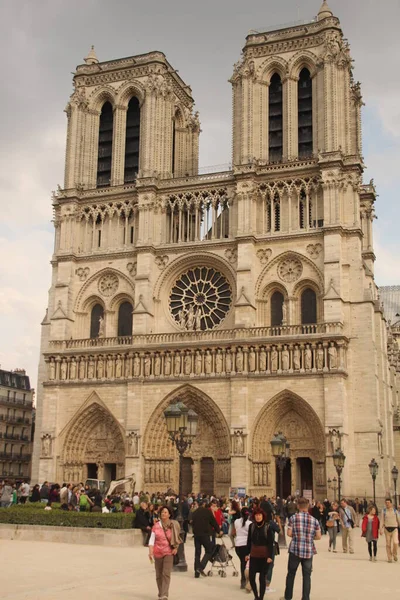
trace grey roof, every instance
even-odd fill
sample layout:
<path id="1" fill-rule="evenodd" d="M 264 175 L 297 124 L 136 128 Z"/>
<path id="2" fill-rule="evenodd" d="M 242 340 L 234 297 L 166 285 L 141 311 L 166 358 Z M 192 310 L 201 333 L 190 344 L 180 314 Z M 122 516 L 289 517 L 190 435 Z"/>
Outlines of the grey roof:
<path id="1" fill-rule="evenodd" d="M 395 285 L 393 286 L 385 286 L 379 287 L 379 294 L 384 306 L 384 313 L 387 319 L 391 321 L 392 324 L 400 320 L 400 285 Z"/>

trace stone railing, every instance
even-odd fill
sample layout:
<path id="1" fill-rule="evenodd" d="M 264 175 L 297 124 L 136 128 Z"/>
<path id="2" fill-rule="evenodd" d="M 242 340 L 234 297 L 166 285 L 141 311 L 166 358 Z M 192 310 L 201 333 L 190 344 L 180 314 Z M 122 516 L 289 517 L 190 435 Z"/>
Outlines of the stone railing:
<path id="1" fill-rule="evenodd" d="M 66 382 L 144 379 L 249 376 L 266 376 L 289 375 L 336 372 L 346 372 L 347 340 L 329 337 L 286 343 L 270 343 L 260 340 L 257 345 L 239 343 L 235 342 L 224 346 L 216 345 L 205 347 L 176 348 L 166 347 L 162 350 L 151 350 L 146 346 L 139 351 L 132 350 L 127 351 L 85 352 L 82 356 L 75 352 L 66 356 L 66 352 L 60 353 L 47 353 L 48 382 Z"/>
<path id="2" fill-rule="evenodd" d="M 320 324 L 304 325 L 286 325 L 271 327 L 241 328 L 231 329 L 221 329 L 197 332 L 193 331 L 187 331 L 119 337 L 99 338 L 89 338 L 72 340 L 54 340 L 49 342 L 49 351 L 54 352 L 72 349 L 105 348 L 116 348 L 121 346 L 130 347 L 139 347 L 158 346 L 168 344 L 181 344 L 220 341 L 240 340 L 247 341 L 281 337 L 279 338 L 306 336 L 343 335 L 343 324 L 339 322 L 329 322 Z"/>

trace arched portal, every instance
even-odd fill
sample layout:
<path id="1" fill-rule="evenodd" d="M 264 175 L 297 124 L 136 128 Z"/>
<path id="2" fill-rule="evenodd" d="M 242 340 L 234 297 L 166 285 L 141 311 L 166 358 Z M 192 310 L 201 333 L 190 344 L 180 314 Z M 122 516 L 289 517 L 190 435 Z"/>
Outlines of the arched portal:
<path id="1" fill-rule="evenodd" d="M 321 498 L 326 496 L 325 456 L 325 439 L 324 430 L 320 419 L 314 410 L 303 398 L 288 390 L 284 390 L 268 402 L 261 410 L 255 421 L 252 438 L 252 472 L 251 489 L 253 494 L 258 495 L 279 493 L 279 474 L 276 470 L 275 463 L 271 450 L 270 442 L 275 432 L 282 431 L 290 444 L 290 458 L 283 473 L 284 495 L 294 494 L 298 491 L 302 493 L 307 490 L 312 493 L 314 497 Z"/>
<path id="2" fill-rule="evenodd" d="M 161 491 L 171 488 L 178 491 L 179 479 L 179 464 L 178 453 L 168 437 L 164 415 L 164 411 L 169 404 L 179 401 L 183 402 L 199 415 L 198 430 L 197 435 L 191 447 L 184 455 L 186 459 L 184 463 L 184 476 L 192 479 L 191 483 L 192 491 L 212 492 L 224 495 L 228 493 L 231 478 L 230 455 L 230 435 L 228 426 L 221 411 L 212 399 L 203 392 L 190 385 L 186 385 L 179 388 L 165 398 L 156 408 L 150 418 L 145 432 L 143 445 L 144 465 L 144 482 L 143 487 L 150 492 L 155 491 Z M 185 478 L 184 488 L 189 485 Z M 193 471 L 188 472 L 190 464 Z M 213 462 L 209 461 L 212 456 Z"/>
<path id="3" fill-rule="evenodd" d="M 109 411 L 99 402 L 93 401 L 77 414 L 70 422 L 65 431 L 62 455 L 62 480 L 75 483 L 84 481 L 88 478 L 105 479 L 107 483 L 116 477 L 124 476 L 125 452 L 125 445 L 121 429 L 118 423 Z"/>

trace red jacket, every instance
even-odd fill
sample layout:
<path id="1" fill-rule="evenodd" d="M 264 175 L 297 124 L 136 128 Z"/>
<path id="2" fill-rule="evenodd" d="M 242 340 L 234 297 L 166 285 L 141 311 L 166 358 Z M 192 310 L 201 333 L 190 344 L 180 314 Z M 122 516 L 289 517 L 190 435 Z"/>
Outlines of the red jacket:
<path id="1" fill-rule="evenodd" d="M 372 523 L 372 534 L 374 539 L 378 539 L 379 537 L 379 527 L 380 523 L 379 519 L 377 515 L 374 515 L 374 517 Z M 368 522 L 368 515 L 364 515 L 362 522 L 362 537 L 366 537 L 367 528 Z"/>

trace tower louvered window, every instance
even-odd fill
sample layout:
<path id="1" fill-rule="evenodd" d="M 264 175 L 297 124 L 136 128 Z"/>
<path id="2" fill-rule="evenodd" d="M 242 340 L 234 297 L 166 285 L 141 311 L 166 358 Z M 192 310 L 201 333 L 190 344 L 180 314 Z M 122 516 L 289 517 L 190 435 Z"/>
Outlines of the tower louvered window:
<path id="1" fill-rule="evenodd" d="M 277 162 L 282 160 L 283 150 L 283 105 L 282 84 L 280 76 L 278 74 L 274 74 L 271 79 L 269 89 L 269 162 Z"/>
<path id="2" fill-rule="evenodd" d="M 307 158 L 312 156 L 313 150 L 313 131 L 312 120 L 313 116 L 312 111 L 312 81 L 310 73 L 308 69 L 304 68 L 300 73 L 298 84 L 298 152 L 299 158 Z"/>
<path id="3" fill-rule="evenodd" d="M 138 99 L 136 97 L 132 97 L 129 103 L 127 112 L 126 131 L 125 156 L 124 181 L 125 183 L 133 181 L 136 179 L 139 169 L 139 157 L 140 135 L 140 108 Z"/>
<path id="4" fill-rule="evenodd" d="M 97 177 L 97 187 L 110 186 L 111 175 L 112 153 L 113 129 L 113 111 L 111 103 L 107 102 L 103 105 L 100 117 L 98 152 Z"/>

